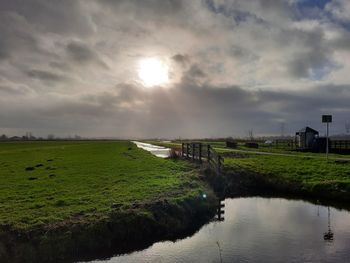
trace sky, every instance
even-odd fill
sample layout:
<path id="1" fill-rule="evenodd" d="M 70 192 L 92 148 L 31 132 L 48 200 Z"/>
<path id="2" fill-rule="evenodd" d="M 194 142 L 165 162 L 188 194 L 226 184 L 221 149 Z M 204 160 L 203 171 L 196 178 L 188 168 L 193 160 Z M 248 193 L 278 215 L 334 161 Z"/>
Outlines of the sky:
<path id="1" fill-rule="evenodd" d="M 346 133 L 345 123 L 350 122 L 350 0 L 143 0 L 75 0 L 0 0 L 0 134 L 19 135 L 30 132 L 38 136 L 53 134 L 57 136 L 67 136 L 77 134 L 87 137 L 148 138 L 185 138 L 245 136 L 251 131 L 256 135 L 280 135 L 282 126 L 285 134 L 294 134 L 296 130 L 308 125 L 324 133 L 325 125 L 321 123 L 321 114 L 333 114 L 331 133 Z"/>

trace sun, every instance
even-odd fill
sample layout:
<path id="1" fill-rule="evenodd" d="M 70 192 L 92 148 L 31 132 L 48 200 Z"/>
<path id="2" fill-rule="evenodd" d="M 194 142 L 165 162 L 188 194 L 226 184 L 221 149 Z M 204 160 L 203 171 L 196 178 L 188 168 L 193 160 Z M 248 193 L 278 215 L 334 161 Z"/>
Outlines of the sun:
<path id="1" fill-rule="evenodd" d="M 169 81 L 169 70 L 167 65 L 160 60 L 156 58 L 146 58 L 139 61 L 138 73 L 139 79 L 143 82 L 144 86 L 149 87 L 157 86 L 168 83 Z"/>

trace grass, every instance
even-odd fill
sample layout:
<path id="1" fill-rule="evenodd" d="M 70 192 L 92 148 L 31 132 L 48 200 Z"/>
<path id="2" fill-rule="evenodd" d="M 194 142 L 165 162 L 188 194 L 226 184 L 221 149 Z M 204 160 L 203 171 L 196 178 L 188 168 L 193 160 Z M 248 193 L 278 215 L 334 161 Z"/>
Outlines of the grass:
<path id="1" fill-rule="evenodd" d="M 81 142 L 18 142 L 0 143 L 0 226 L 7 225 L 19 230 L 27 230 L 46 225 L 64 222 L 73 218 L 80 218 L 84 220 L 93 221 L 106 217 L 116 207 L 130 207 L 136 203 L 147 203 L 164 197 L 176 199 L 199 195 L 204 187 L 195 178 L 193 170 L 186 162 L 158 158 L 138 148 L 130 142 L 118 141 L 83 141 Z"/>
<path id="2" fill-rule="evenodd" d="M 267 180 L 277 181 L 298 186 L 299 190 L 317 195 L 323 191 L 325 195 L 329 194 L 329 197 L 346 196 L 348 199 L 350 192 L 350 162 L 342 161 L 329 160 L 309 158 L 302 158 L 286 156 L 276 156 L 256 155 L 250 154 L 245 158 L 225 158 L 225 167 L 238 171 L 246 171 L 261 174 L 265 176 Z"/>

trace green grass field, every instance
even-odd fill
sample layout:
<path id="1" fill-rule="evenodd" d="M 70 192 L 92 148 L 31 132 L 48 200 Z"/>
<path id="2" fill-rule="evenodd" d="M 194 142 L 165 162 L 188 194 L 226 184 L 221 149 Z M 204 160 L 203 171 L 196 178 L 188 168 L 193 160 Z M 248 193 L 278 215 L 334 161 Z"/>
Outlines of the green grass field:
<path id="1" fill-rule="evenodd" d="M 290 183 L 298 185 L 301 191 L 313 193 L 321 191 L 325 191 L 324 194 L 329 193 L 329 196 L 348 195 L 350 194 L 350 162 L 346 161 L 341 161 L 310 158 L 305 158 L 285 156 L 259 155 L 249 154 L 244 158 L 225 158 L 225 167 L 238 171 L 248 171 L 264 175 L 268 179 L 277 180 L 280 182 Z"/>
<path id="2" fill-rule="evenodd" d="M 143 203 L 164 197 L 182 198 L 193 195 L 199 195 L 203 186 L 193 179 L 196 175 L 188 163 L 178 160 L 167 160 L 155 157 L 149 153 L 138 148 L 130 142 L 106 141 L 83 141 L 79 142 L 16 142 L 0 143 L 0 226 L 8 225 L 16 229 L 28 230 L 32 228 L 78 218 L 80 220 L 97 220 L 108 215 L 111 210 L 116 207 L 129 207 L 136 203 Z"/>
<path id="3" fill-rule="evenodd" d="M 0 226 L 8 225 L 16 229 L 26 230 L 40 226 L 75 220 L 95 221 L 107 216 L 115 207 L 127 209 L 135 204 L 141 204 L 165 198 L 179 199 L 198 195 L 205 190 L 203 185 L 196 179 L 196 172 L 186 161 L 162 159 L 153 156 L 149 153 L 139 149 L 133 143 L 118 141 L 82 141 L 80 142 L 8 142 L 0 144 Z M 241 169 L 259 173 L 288 182 L 297 183 L 305 189 L 319 188 L 337 191 L 350 192 L 350 163 L 331 160 L 327 162 L 323 159 L 315 159 L 279 156 L 269 156 L 248 154 L 246 158 L 225 158 L 225 166 L 237 170 Z"/>

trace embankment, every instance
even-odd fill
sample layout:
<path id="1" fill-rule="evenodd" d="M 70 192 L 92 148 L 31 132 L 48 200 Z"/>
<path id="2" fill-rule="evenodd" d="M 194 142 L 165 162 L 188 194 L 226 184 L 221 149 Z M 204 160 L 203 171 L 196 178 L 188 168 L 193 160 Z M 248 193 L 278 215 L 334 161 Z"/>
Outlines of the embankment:
<path id="1" fill-rule="evenodd" d="M 217 199 L 209 189 L 206 198 L 199 197 L 176 200 L 163 199 L 152 203 L 137 205 L 126 210 L 116 207 L 115 211 L 104 219 L 97 222 L 85 222 L 81 219 L 77 218 L 41 229 L 34 230 L 25 233 L 21 233 L 3 228 L 0 234 L 0 254 L 1 262 L 70 262 L 78 260 L 86 260 L 98 258 L 109 257 L 119 253 L 125 253 L 134 250 L 145 248 L 156 241 L 165 240 L 172 240 L 192 234 L 202 225 L 210 220 L 214 216 Z"/>
<path id="2" fill-rule="evenodd" d="M 222 198 L 248 196 L 259 196 L 282 197 L 294 199 L 304 199 L 313 202 L 321 203 L 341 207 L 348 207 L 347 202 L 350 201 L 350 192 L 348 188 L 348 184 L 335 181 L 322 181 L 310 183 L 294 180 L 289 180 L 278 175 L 260 173 L 258 172 L 243 168 L 239 168 L 225 167 L 224 175 L 222 177 L 218 177 L 210 173 L 206 173 L 206 179 L 210 184 L 216 193 Z"/>

